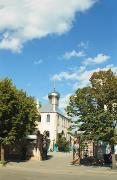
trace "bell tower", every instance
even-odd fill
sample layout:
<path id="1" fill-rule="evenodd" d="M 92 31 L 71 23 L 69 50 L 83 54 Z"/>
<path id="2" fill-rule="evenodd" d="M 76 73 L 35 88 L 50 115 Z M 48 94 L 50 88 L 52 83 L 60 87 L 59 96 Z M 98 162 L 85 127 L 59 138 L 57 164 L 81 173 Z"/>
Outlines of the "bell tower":
<path id="1" fill-rule="evenodd" d="M 52 92 L 48 94 L 49 101 L 53 108 L 53 111 L 56 111 L 59 105 L 60 94 L 55 90 L 55 87 L 53 92 L 52 90 Z"/>

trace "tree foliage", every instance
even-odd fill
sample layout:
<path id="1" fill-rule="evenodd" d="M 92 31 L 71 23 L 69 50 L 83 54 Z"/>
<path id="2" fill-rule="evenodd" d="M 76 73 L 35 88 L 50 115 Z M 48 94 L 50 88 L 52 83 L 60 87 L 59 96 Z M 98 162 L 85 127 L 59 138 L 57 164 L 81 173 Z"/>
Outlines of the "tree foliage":
<path id="1" fill-rule="evenodd" d="M 14 142 L 17 140 L 20 140 L 25 137 L 31 133 L 35 131 L 36 127 L 36 122 L 39 121 L 39 113 L 37 109 L 35 100 L 33 97 L 27 96 L 26 92 L 22 91 L 24 90 L 19 90 L 13 85 L 12 81 L 6 78 L 0 81 L 0 144 L 4 146 L 4 145 L 13 143 Z"/>
<path id="2" fill-rule="evenodd" d="M 70 97 L 70 101 L 69 104 L 66 109 L 68 115 L 72 117 L 77 117 L 77 121 L 75 121 L 75 125 L 76 124 L 79 131 L 81 131 L 85 139 L 91 139 L 95 141 L 100 140 L 102 140 L 112 144 L 116 142 L 116 137 L 114 133 L 116 131 L 114 130 L 116 125 L 115 122 L 117 122 L 117 77 L 110 69 L 106 71 L 104 71 L 94 72 L 91 77 L 90 80 L 90 85 L 76 91 L 75 94 Z"/>
<path id="3" fill-rule="evenodd" d="M 70 150 L 69 143 L 62 133 L 58 133 L 57 135 L 57 139 L 56 144 L 58 148 L 59 151 L 62 152 L 68 152 Z"/>

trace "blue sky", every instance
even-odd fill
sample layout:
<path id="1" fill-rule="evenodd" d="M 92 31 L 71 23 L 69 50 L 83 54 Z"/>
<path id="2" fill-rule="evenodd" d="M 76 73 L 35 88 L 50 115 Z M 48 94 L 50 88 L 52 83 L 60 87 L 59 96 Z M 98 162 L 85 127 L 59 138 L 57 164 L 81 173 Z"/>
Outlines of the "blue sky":
<path id="1" fill-rule="evenodd" d="M 117 25 L 116 21 L 117 17 L 117 10 L 116 12 L 117 2 L 114 0 L 50 0 L 34 0 L 36 1 L 28 0 L 0 0 L 0 78 L 10 77 L 18 88 L 23 89 L 30 95 L 39 99 L 43 104 L 47 98 L 47 94 L 52 91 L 54 82 L 55 81 L 57 91 L 59 91 L 61 95 L 60 107 L 64 108 L 65 107 L 69 97 L 77 88 L 82 87 L 88 84 L 88 80 L 93 72 L 98 70 L 112 68 L 113 72 L 117 72 L 117 63 L 116 59 L 117 49 Z"/>

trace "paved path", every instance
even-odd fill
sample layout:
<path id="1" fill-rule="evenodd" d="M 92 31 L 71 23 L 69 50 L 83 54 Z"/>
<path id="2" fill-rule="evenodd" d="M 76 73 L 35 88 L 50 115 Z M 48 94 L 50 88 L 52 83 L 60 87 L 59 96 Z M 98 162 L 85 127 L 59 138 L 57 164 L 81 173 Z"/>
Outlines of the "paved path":
<path id="1" fill-rule="evenodd" d="M 49 179 L 54 180 L 62 179 L 67 180 L 71 179 L 74 180 L 79 179 L 86 180 L 84 179 L 96 180 L 100 178 L 100 179 L 107 180 L 117 180 L 117 171 L 113 171 L 109 168 L 101 167 L 93 167 L 77 166 L 71 165 L 72 158 L 72 154 L 70 153 L 51 153 L 50 155 L 50 159 L 41 162 L 32 160 L 31 161 L 15 163 L 14 162 L 10 162 L 6 167 L 1 167 L 0 170 L 0 180 L 8 180 L 6 179 L 13 180 L 38 180 L 36 179 L 44 180 Z"/>

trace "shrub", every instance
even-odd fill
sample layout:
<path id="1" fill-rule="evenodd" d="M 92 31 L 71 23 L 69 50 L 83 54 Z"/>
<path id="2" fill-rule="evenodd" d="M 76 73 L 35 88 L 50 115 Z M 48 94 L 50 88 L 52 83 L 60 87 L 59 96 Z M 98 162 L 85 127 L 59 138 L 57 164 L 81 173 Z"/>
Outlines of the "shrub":
<path id="1" fill-rule="evenodd" d="M 58 149 L 58 151 L 63 152 L 68 152 L 70 149 L 69 145 L 69 141 L 67 141 L 65 137 L 61 134 L 58 134 L 57 137 L 57 142 L 56 142 Z"/>

